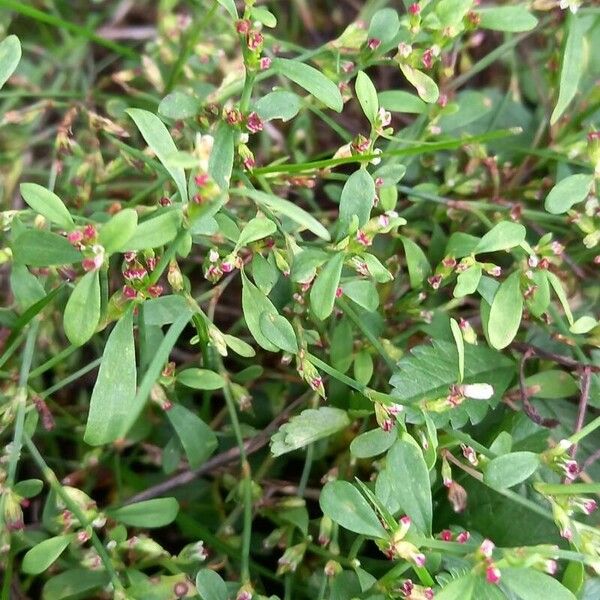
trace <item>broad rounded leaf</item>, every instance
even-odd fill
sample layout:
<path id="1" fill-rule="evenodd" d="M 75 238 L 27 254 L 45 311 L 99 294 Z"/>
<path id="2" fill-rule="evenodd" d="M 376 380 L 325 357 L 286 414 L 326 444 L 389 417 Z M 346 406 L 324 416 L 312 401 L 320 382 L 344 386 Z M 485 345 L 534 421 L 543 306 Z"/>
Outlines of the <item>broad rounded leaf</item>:
<path id="1" fill-rule="evenodd" d="M 484 473 L 484 482 L 494 488 L 499 489 L 510 488 L 525 480 L 529 477 L 536 471 L 540 464 L 539 456 L 531 452 L 522 451 L 505 454 L 491 460 L 487 466 Z"/>
<path id="2" fill-rule="evenodd" d="M 270 219 L 263 217 L 256 217 L 251 219 L 242 230 L 236 244 L 236 248 L 240 248 L 249 244 L 265 238 L 273 234 L 276 230 L 276 224 Z"/>
<path id="3" fill-rule="evenodd" d="M 351 441 L 350 450 L 353 456 L 357 458 L 368 458 L 376 456 L 385 452 L 391 447 L 397 438 L 397 435 L 394 430 L 390 431 L 385 431 L 379 427 L 361 434 Z"/>
<path id="4" fill-rule="evenodd" d="M 300 99 L 297 94 L 284 90 L 276 90 L 262 96 L 255 104 L 254 109 L 264 122 L 275 119 L 280 119 L 283 121 L 288 121 L 294 117 L 300 111 Z"/>
<path id="5" fill-rule="evenodd" d="M 171 497 L 165 498 L 157 498 L 128 505 L 115 509 L 108 510 L 107 513 L 114 519 L 126 525 L 137 527 L 145 527 L 150 528 L 157 527 L 161 527 L 172 523 L 175 519 L 179 510 L 179 505 L 176 499 Z"/>
<path id="6" fill-rule="evenodd" d="M 375 512 L 355 486 L 346 481 L 337 480 L 326 484 L 321 493 L 319 502 L 322 512 L 341 526 L 356 533 L 370 537 L 379 538 L 387 538 L 388 534 L 381 524 Z"/>
<path id="7" fill-rule="evenodd" d="M 101 305 L 99 275 L 98 271 L 92 271 L 83 276 L 72 291 L 64 311 L 63 322 L 65 333 L 70 342 L 75 346 L 81 346 L 91 338 L 97 328 L 100 317 Z"/>
<path id="8" fill-rule="evenodd" d="M 277 310 L 268 297 L 259 290 L 247 277 L 242 270 L 242 308 L 246 325 L 257 343 L 263 348 L 272 352 L 276 352 L 280 349 L 268 339 L 264 334 L 260 325 L 260 320 L 262 313 L 267 312 L 274 315 L 278 314 Z"/>
<path id="9" fill-rule="evenodd" d="M 180 372 L 177 376 L 177 382 L 191 388 L 203 390 L 214 390 L 222 388 L 225 383 L 222 377 L 218 373 L 206 369 L 196 368 L 189 368 Z"/>
<path id="10" fill-rule="evenodd" d="M 24 555 L 21 567 L 23 571 L 28 574 L 37 574 L 42 573 L 48 569 L 59 557 L 69 544 L 71 540 L 71 535 L 60 535 L 45 540 L 36 545 L 32 548 Z"/>
<path id="11" fill-rule="evenodd" d="M 228 600 L 229 596 L 226 584 L 218 573 L 210 569 L 202 569 L 197 573 L 196 580 L 196 588 L 201 599 L 202 600 Z"/>
<path id="12" fill-rule="evenodd" d="M 26 203 L 33 209 L 55 224 L 64 229 L 69 230 L 74 229 L 74 222 L 68 210 L 61 200 L 56 194 L 37 184 L 31 183 L 23 183 L 20 187 L 21 194 Z"/>
<path id="13" fill-rule="evenodd" d="M 428 107 L 426 103 L 417 96 L 406 91 L 402 90 L 386 90 L 378 93 L 379 102 L 382 107 L 391 112 L 398 112 L 422 114 L 428 112 Z"/>
<path id="14" fill-rule="evenodd" d="M 580 174 L 576 174 L 564 178 L 552 188 L 545 200 L 545 209 L 552 214 L 558 214 L 566 212 L 574 205 L 585 200 L 591 189 L 594 179 L 594 175 Z"/>

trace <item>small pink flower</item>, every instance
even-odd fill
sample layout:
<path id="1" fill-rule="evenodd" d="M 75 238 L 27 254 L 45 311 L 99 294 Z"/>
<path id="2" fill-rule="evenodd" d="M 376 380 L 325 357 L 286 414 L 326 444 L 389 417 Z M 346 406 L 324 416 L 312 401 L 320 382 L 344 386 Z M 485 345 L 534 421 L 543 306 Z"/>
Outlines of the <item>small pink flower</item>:
<path id="1" fill-rule="evenodd" d="M 593 131 L 589 133 L 588 133 L 587 137 L 590 142 L 596 141 L 600 140 L 600 131 Z"/>
<path id="2" fill-rule="evenodd" d="M 381 429 L 386 432 L 388 432 L 392 431 L 394 424 L 392 420 L 392 419 L 387 418 L 389 419 L 384 419 L 381 423 Z"/>
<path id="3" fill-rule="evenodd" d="M 248 34 L 248 39 L 247 44 L 249 49 L 253 51 L 259 50 L 262 46 L 264 41 L 263 35 L 260 32 L 254 31 Z"/>
<path id="4" fill-rule="evenodd" d="M 573 538 L 573 533 L 571 529 L 572 528 L 566 527 L 560 530 L 560 536 L 569 541 Z"/>
<path id="5" fill-rule="evenodd" d="M 80 230 L 76 230 L 71 232 L 67 234 L 67 239 L 72 245 L 77 246 L 78 246 L 83 239 L 83 234 Z"/>
<path id="6" fill-rule="evenodd" d="M 441 275 L 435 275 L 428 277 L 428 282 L 434 290 L 437 290 L 440 286 L 442 279 Z"/>
<path id="7" fill-rule="evenodd" d="M 412 52 L 412 50 L 413 50 L 411 45 L 404 42 L 400 42 L 398 46 L 398 51 L 399 55 L 403 58 L 408 58 Z"/>
<path id="8" fill-rule="evenodd" d="M 207 184 L 209 179 L 209 175 L 206 173 L 198 173 L 194 178 L 195 184 L 199 187 L 201 187 Z"/>
<path id="9" fill-rule="evenodd" d="M 488 583 L 496 585 L 499 583 L 501 577 L 501 573 L 499 569 L 493 565 L 489 565 L 486 570 L 486 579 Z"/>
<path id="10" fill-rule="evenodd" d="M 242 34 L 247 34 L 250 30 L 250 22 L 247 20 L 238 20 L 236 23 L 236 29 L 237 33 Z"/>
<path id="11" fill-rule="evenodd" d="M 171 205 L 171 201 L 168 197 L 164 196 L 159 200 L 159 204 L 164 207 L 169 206 Z"/>
<path id="12" fill-rule="evenodd" d="M 149 270 L 152 271 L 155 269 L 157 262 L 157 261 L 156 257 L 150 257 L 146 259 L 146 263 Z"/>
<path id="13" fill-rule="evenodd" d="M 381 177 L 377 177 L 374 182 L 376 187 L 382 187 L 384 184 L 384 179 Z"/>
<path id="14" fill-rule="evenodd" d="M 349 61 L 344 61 L 341 65 L 342 71 L 347 74 L 352 72 L 355 66 L 353 62 Z"/>
<path id="15" fill-rule="evenodd" d="M 147 290 L 149 294 L 153 297 L 159 297 L 163 292 L 163 286 L 159 284 L 154 284 L 156 285 L 149 286 Z"/>
<path id="16" fill-rule="evenodd" d="M 467 543 L 470 539 L 470 533 L 467 531 L 461 531 L 457 536 L 456 540 L 457 542 L 462 544 Z"/>
<path id="17" fill-rule="evenodd" d="M 381 45 L 381 40 L 376 38 L 372 38 L 368 41 L 367 45 L 369 49 L 374 51 L 375 50 Z"/>
<path id="18" fill-rule="evenodd" d="M 403 583 L 401 587 L 401 591 L 404 596 L 409 599 L 414 589 L 414 584 L 410 579 L 406 579 Z"/>
<path id="19" fill-rule="evenodd" d="M 552 575 L 556 574 L 557 570 L 557 562 L 554 560 L 550 559 L 546 561 L 545 570 L 548 574 Z"/>
<path id="20" fill-rule="evenodd" d="M 83 234 L 83 238 L 87 241 L 91 241 L 95 239 L 97 234 L 96 228 L 93 225 L 89 224 L 84 227 Z"/>
<path id="21" fill-rule="evenodd" d="M 408 7 L 408 11 L 411 15 L 415 15 L 419 14 L 421 9 L 419 4 L 417 3 L 413 3 Z"/>
<path id="22" fill-rule="evenodd" d="M 420 567 L 424 566 L 426 561 L 426 557 L 424 554 L 420 553 L 414 553 L 411 557 L 416 566 Z"/>
<path id="23" fill-rule="evenodd" d="M 95 271 L 99 269 L 102 265 L 103 261 L 103 257 L 101 255 L 97 255 L 91 258 L 84 258 L 81 263 L 83 268 L 86 272 Z"/>
<path id="24" fill-rule="evenodd" d="M 358 243 L 366 247 L 370 246 L 372 242 L 371 241 L 367 235 L 363 232 L 359 230 L 358 230 L 356 234 L 356 239 Z"/>
<path id="25" fill-rule="evenodd" d="M 336 298 L 341 298 L 339 297 L 343 296 L 343 289 L 340 287 L 338 287 L 335 294 Z"/>
<path id="26" fill-rule="evenodd" d="M 384 214 L 380 215 L 378 221 L 379 221 L 379 225 L 384 228 L 388 226 L 390 221 L 390 220 L 388 216 L 389 215 Z"/>
<path id="27" fill-rule="evenodd" d="M 452 541 L 453 537 L 453 535 L 451 531 L 447 529 L 441 531 L 440 535 L 440 539 L 444 541 Z"/>
<path id="28" fill-rule="evenodd" d="M 447 105 L 448 101 L 448 95 L 443 93 L 439 95 L 439 96 L 437 104 L 442 108 L 443 108 Z"/>
<path id="29" fill-rule="evenodd" d="M 488 273 L 489 274 L 495 277 L 497 277 L 501 276 L 502 272 L 502 270 L 500 266 L 495 266 L 493 267 L 487 271 Z"/>
<path id="30" fill-rule="evenodd" d="M 564 245 L 563 245 L 557 241 L 553 241 L 551 244 L 551 249 L 554 255 L 558 256 L 563 254 L 565 249 Z"/>
<path id="31" fill-rule="evenodd" d="M 426 49 L 428 50 L 425 50 L 422 56 L 422 62 L 423 66 L 427 69 L 431 69 L 433 65 L 433 58 L 434 60 L 433 51 L 430 49 Z"/>
<path id="32" fill-rule="evenodd" d="M 309 383 L 310 386 L 313 390 L 318 391 L 322 389 L 323 387 L 323 382 L 321 377 L 319 376 L 315 376 L 317 377 L 312 378 Z"/>
<path id="33" fill-rule="evenodd" d="M 132 262 L 136 259 L 137 253 L 135 252 L 125 252 L 124 254 L 124 258 L 127 263 Z"/>
<path id="34" fill-rule="evenodd" d="M 242 121 L 242 115 L 239 110 L 234 108 L 224 110 L 224 116 L 227 123 L 232 126 L 240 124 Z"/>
<path id="35" fill-rule="evenodd" d="M 583 503 L 583 508 L 584 512 L 588 515 L 591 514 L 597 510 L 598 506 L 597 502 L 595 500 L 591 499 L 586 499 Z"/>
<path id="36" fill-rule="evenodd" d="M 243 163 L 246 170 L 251 170 L 255 167 L 256 163 L 254 157 L 252 156 L 248 156 L 243 159 Z"/>
<path id="37" fill-rule="evenodd" d="M 566 460 L 563 465 L 564 472 L 566 477 L 570 480 L 576 479 L 580 471 L 578 464 L 575 460 Z"/>
<path id="38" fill-rule="evenodd" d="M 272 63 L 272 59 L 269 57 L 261 57 L 260 61 L 259 62 L 259 66 L 261 70 L 266 70 L 270 68 Z"/>
<path id="39" fill-rule="evenodd" d="M 404 409 L 402 405 L 395 403 L 387 407 L 388 413 L 392 416 L 396 416 L 401 413 Z"/>
<path id="40" fill-rule="evenodd" d="M 451 256 L 446 256 L 442 261 L 442 265 L 446 268 L 452 269 L 457 266 L 457 262 L 455 258 Z"/>
<path id="41" fill-rule="evenodd" d="M 228 261 L 224 261 L 221 265 L 221 269 L 223 273 L 229 273 L 233 271 L 234 267 L 233 263 L 232 263 Z"/>
<path id="42" fill-rule="evenodd" d="M 252 112 L 248 117 L 246 126 L 248 130 L 252 133 L 256 133 L 263 130 L 263 122 L 259 116 L 256 112 Z"/>
<path id="43" fill-rule="evenodd" d="M 479 548 L 481 553 L 487 558 L 491 558 L 495 545 L 492 541 L 486 538 L 487 539 L 484 539 Z"/>
<path id="44" fill-rule="evenodd" d="M 122 290 L 123 295 L 127 300 L 131 300 L 136 298 L 137 294 L 136 290 L 133 288 L 129 286 L 125 285 Z"/>

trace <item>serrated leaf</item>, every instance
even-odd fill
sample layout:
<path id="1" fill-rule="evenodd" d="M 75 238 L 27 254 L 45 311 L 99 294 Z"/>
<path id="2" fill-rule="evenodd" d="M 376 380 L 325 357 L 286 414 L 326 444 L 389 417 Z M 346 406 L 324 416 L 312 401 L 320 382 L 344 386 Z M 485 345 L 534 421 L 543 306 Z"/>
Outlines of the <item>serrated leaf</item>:
<path id="1" fill-rule="evenodd" d="M 275 71 L 289 79 L 307 91 L 324 104 L 336 112 L 341 112 L 343 108 L 343 100 L 337 85 L 315 68 L 295 60 L 278 58 L 273 61 L 272 65 Z"/>
<path id="2" fill-rule="evenodd" d="M 109 336 L 105 347 L 96 382 L 91 396 L 89 413 L 83 440 L 90 445 L 98 445 L 114 441 L 120 436 L 123 423 L 129 415 L 132 404 L 136 394 L 136 384 L 137 378 L 134 341 L 133 334 L 133 311 L 130 307 L 117 323 Z"/>
<path id="3" fill-rule="evenodd" d="M 74 229 L 74 222 L 68 210 L 62 201 L 56 194 L 37 184 L 31 183 L 23 183 L 20 187 L 21 194 L 26 203 L 34 210 L 63 229 L 70 230 Z"/>
<path id="4" fill-rule="evenodd" d="M 125 112 L 132 118 L 146 142 L 166 169 L 173 179 L 179 192 L 182 202 L 188 202 L 185 172 L 181 167 L 174 167 L 170 166 L 168 161 L 169 157 L 177 152 L 177 148 L 165 125 L 157 116 L 150 112 L 142 109 L 134 108 L 129 108 Z"/>
<path id="5" fill-rule="evenodd" d="M 324 514 L 343 527 L 355 533 L 375 538 L 387 538 L 387 534 L 374 511 L 355 486 L 346 481 L 337 480 L 326 484 L 321 493 L 319 503 Z"/>
<path id="6" fill-rule="evenodd" d="M 21 58 L 21 45 L 19 39 L 16 35 L 10 35 L 0 42 L 0 90 L 8 79 L 14 72 Z"/>
<path id="7" fill-rule="evenodd" d="M 378 115 L 379 103 L 376 88 L 367 74 L 361 71 L 356 76 L 355 87 L 356 95 L 364 114 L 372 125 L 375 123 Z"/>
<path id="8" fill-rule="evenodd" d="M 491 307 L 488 323 L 488 334 L 491 345 L 497 349 L 502 349 L 509 345 L 517 334 L 519 326 L 521 322 L 523 307 L 523 297 L 520 288 L 520 272 L 513 272 L 505 281 L 501 283 L 494 297 Z"/>
<path id="9" fill-rule="evenodd" d="M 415 88 L 420 98 L 426 103 L 431 104 L 437 102 L 439 95 L 439 90 L 437 84 L 426 74 L 406 64 L 401 64 L 400 68 L 405 77 Z"/>
<path id="10" fill-rule="evenodd" d="M 317 409 L 308 409 L 293 417 L 274 434 L 271 439 L 271 451 L 274 456 L 279 456 L 297 449 L 303 448 L 309 444 L 332 435 L 346 428 L 350 423 L 349 417 L 345 411 L 335 407 L 321 407 Z"/>
<path id="11" fill-rule="evenodd" d="M 552 214 L 560 214 L 568 211 L 574 205 L 585 200 L 589 193 L 593 184 L 594 176 L 585 174 L 576 174 L 564 178 L 552 188 L 545 200 L 545 209 Z"/>
<path id="12" fill-rule="evenodd" d="M 318 275 L 311 288 L 310 295 L 310 303 L 311 309 L 315 316 L 320 320 L 324 320 L 332 313 L 344 261 L 344 252 L 338 252 L 335 256 L 328 261 Z"/>
<path id="13" fill-rule="evenodd" d="M 161 527 L 172 523 L 175 519 L 179 510 L 179 505 L 176 499 L 171 497 L 157 498 L 128 505 L 115 509 L 109 509 L 107 512 L 111 518 L 129 526 L 150 528 L 157 527 Z"/>
<path id="14" fill-rule="evenodd" d="M 359 228 L 365 225 L 369 219 L 376 194 L 374 181 L 371 175 L 364 169 L 359 169 L 352 174 L 347 180 L 343 187 L 340 201 L 339 216 L 339 225 L 340 237 L 345 237 L 348 233 L 348 228 L 353 221 L 353 217 L 357 216 Z"/>
<path id="15" fill-rule="evenodd" d="M 281 315 L 276 315 L 266 311 L 260 315 L 260 325 L 262 332 L 269 341 L 282 350 L 295 355 L 298 351 L 298 345 L 294 329 L 287 319 Z"/>
<path id="16" fill-rule="evenodd" d="M 91 338 L 97 327 L 100 319 L 101 307 L 99 276 L 99 271 L 92 271 L 84 275 L 73 290 L 66 305 L 63 317 L 64 330 L 67 337 L 74 346 L 81 346 Z"/>

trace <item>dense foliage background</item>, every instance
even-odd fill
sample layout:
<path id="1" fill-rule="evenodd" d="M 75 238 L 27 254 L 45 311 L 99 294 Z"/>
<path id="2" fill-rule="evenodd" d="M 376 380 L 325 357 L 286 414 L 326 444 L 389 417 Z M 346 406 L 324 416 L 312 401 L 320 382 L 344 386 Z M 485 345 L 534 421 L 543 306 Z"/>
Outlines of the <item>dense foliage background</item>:
<path id="1" fill-rule="evenodd" d="M 457 0 L 388 1 L 118 0 L 0 0 L 0 436 L 0 598 L 245 599 L 287 599 L 590 600 L 600 597 L 600 534 L 594 513 L 600 488 L 600 328 L 597 323 L 600 151 L 600 9 L 595 2 L 540 0 L 530 2 Z"/>

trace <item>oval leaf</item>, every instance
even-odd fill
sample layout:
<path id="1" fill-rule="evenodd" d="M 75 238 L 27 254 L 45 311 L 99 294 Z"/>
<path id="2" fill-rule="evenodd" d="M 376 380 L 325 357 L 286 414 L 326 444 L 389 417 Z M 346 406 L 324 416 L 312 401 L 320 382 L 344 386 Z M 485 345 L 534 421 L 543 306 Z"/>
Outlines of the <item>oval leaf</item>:
<path id="1" fill-rule="evenodd" d="M 425 102 L 431 104 L 437 102 L 439 95 L 439 90 L 437 84 L 426 74 L 405 64 L 401 64 L 400 69 L 406 78 L 415 88 L 420 98 Z"/>
<path id="2" fill-rule="evenodd" d="M 361 70 L 356 77 L 355 88 L 357 97 L 363 112 L 371 124 L 374 124 L 378 115 L 379 103 L 376 89 L 370 78 Z"/>
<path id="3" fill-rule="evenodd" d="M 576 596 L 555 579 L 546 574 L 531 568 L 523 568 L 507 567 L 502 569 L 502 583 L 514 593 L 522 600 L 575 600 Z"/>
<path id="4" fill-rule="evenodd" d="M 126 244 L 132 237 L 136 231 L 138 218 L 135 210 L 127 208 L 120 211 L 101 227 L 99 233 L 99 241 L 108 253 L 127 250 Z"/>
<path id="5" fill-rule="evenodd" d="M 56 194 L 37 184 L 31 183 L 23 183 L 20 187 L 21 194 L 26 203 L 34 210 L 42 215 L 51 222 L 66 230 L 70 230 L 74 228 L 74 222 L 68 210 L 61 200 Z"/>
<path id="6" fill-rule="evenodd" d="M 97 327 L 100 319 L 101 307 L 99 276 L 99 271 L 92 271 L 83 276 L 73 290 L 65 308 L 63 319 L 64 330 L 67 337 L 74 346 L 81 346 L 91 338 Z"/>
<path id="7" fill-rule="evenodd" d="M 520 290 L 520 272 L 514 272 L 499 287 L 494 297 L 490 312 L 488 324 L 488 334 L 490 343 L 495 349 L 500 349 L 504 348 L 510 344 L 516 335 L 521 321 L 523 306 L 523 297 Z"/>
<path id="8" fill-rule="evenodd" d="M 344 261 L 344 253 L 338 252 L 335 256 L 328 261 L 318 275 L 310 291 L 310 303 L 312 311 L 317 318 L 321 320 L 325 319 L 332 313 Z"/>
<path id="9" fill-rule="evenodd" d="M 545 200 L 545 209 L 552 214 L 560 214 L 568 211 L 574 205 L 585 200 L 591 189 L 594 179 L 594 175 L 576 174 L 564 178 L 552 188 Z"/>
<path id="10" fill-rule="evenodd" d="M 359 169 L 350 176 L 343 187 L 340 201 L 339 216 L 339 229 L 341 237 L 348 235 L 348 228 L 352 222 L 355 215 L 358 219 L 358 228 L 363 227 L 369 219 L 376 194 L 374 181 L 371 175 L 364 169 Z"/>
<path id="11" fill-rule="evenodd" d="M 498 489 L 503 489 L 512 487 L 525 480 L 533 474 L 539 466 L 540 462 L 538 455 L 534 453 L 524 451 L 522 452 L 514 452 L 500 456 L 491 460 L 487 466 L 484 475 L 484 482 L 491 487 Z"/>
<path id="12" fill-rule="evenodd" d="M 177 500 L 171 496 L 166 498 L 157 498 L 128 505 L 115 509 L 108 510 L 107 513 L 114 519 L 126 525 L 137 527 L 145 527 L 150 528 L 157 527 L 161 527 L 172 523 L 175 519 L 179 510 L 179 506 Z"/>
<path id="13" fill-rule="evenodd" d="M 386 538 L 387 534 L 374 511 L 355 486 L 346 481 L 337 480 L 326 484 L 322 491 L 319 502 L 322 512 L 344 528 L 359 534 L 376 538 Z"/>
<path id="14" fill-rule="evenodd" d="M 474 253 L 476 254 L 509 249 L 519 245 L 525 240 L 526 230 L 524 226 L 520 224 L 508 221 L 503 221 L 496 224 L 489 232 L 484 235 L 475 248 Z"/>
<path id="15" fill-rule="evenodd" d="M 8 35 L 0 44 L 0 90 L 15 70 L 21 58 L 21 45 L 17 35 Z"/>
<path id="16" fill-rule="evenodd" d="M 180 210 L 169 210 L 160 214 L 137 225 L 135 232 L 126 244 L 126 249 L 130 251 L 137 251 L 160 246 L 168 243 L 176 237 L 182 217 Z"/>
<path id="17" fill-rule="evenodd" d="M 225 383 L 222 377 L 218 373 L 206 369 L 196 368 L 190 368 L 180 372 L 177 376 L 177 382 L 191 388 L 203 390 L 214 390 L 222 388 Z"/>
<path id="18" fill-rule="evenodd" d="M 67 239 L 57 234 L 43 230 L 26 230 L 18 236 L 12 245 L 13 254 L 15 261 L 34 267 L 59 266 L 79 262 L 83 259 L 83 255 L 70 244 Z"/>
<path id="19" fill-rule="evenodd" d="M 70 543 L 71 537 L 69 536 L 60 535 L 45 540 L 36 545 L 32 548 L 24 555 L 21 567 L 24 572 L 28 574 L 39 574 L 45 571 L 55 562 Z"/>
<path id="20" fill-rule="evenodd" d="M 295 355 L 298 351 L 298 345 L 295 333 L 293 327 L 286 318 L 278 314 L 276 315 L 268 311 L 264 311 L 260 316 L 260 327 L 266 338 L 276 346 L 282 350 Z"/>

